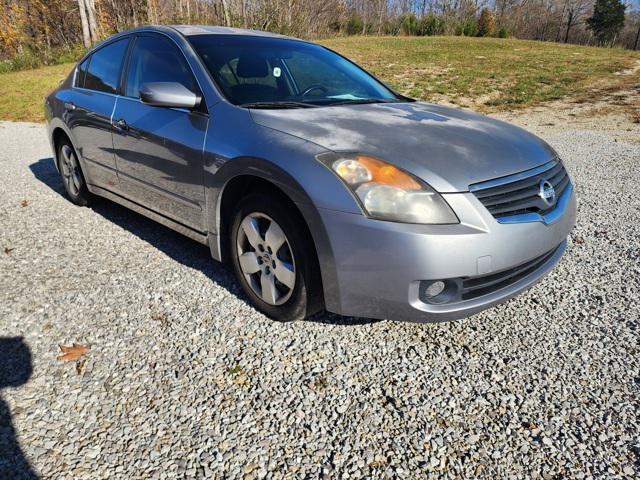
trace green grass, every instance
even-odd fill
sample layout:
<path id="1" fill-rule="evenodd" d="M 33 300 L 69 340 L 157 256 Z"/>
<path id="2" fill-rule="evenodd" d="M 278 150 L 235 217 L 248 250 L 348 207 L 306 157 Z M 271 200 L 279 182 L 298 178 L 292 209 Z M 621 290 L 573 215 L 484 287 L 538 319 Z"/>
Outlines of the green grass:
<path id="1" fill-rule="evenodd" d="M 518 108 L 585 92 L 585 87 L 599 81 L 616 82 L 615 72 L 629 68 L 640 60 L 640 53 L 616 49 L 608 49 L 509 39 L 450 37 L 348 37 L 325 40 L 320 42 L 357 62 L 402 93 L 422 100 L 447 101 L 488 111 Z M 43 121 L 42 100 L 72 69 L 71 63 L 32 70 L 0 74 L 0 119 L 10 120 Z"/>
<path id="2" fill-rule="evenodd" d="M 72 69 L 73 64 L 64 64 L 29 70 L 0 74 L 0 119 L 15 121 L 29 121 L 40 122 L 44 120 L 43 109 L 44 97 L 57 86 L 59 82 L 65 78 Z"/>

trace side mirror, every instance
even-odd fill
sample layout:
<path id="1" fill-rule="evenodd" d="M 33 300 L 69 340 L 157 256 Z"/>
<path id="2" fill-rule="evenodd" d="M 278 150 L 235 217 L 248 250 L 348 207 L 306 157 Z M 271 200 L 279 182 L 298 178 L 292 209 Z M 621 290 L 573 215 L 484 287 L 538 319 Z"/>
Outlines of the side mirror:
<path id="1" fill-rule="evenodd" d="M 143 103 L 154 106 L 192 109 L 198 106 L 201 102 L 201 98 L 193 92 L 181 84 L 176 82 L 155 82 L 153 83 L 144 83 L 140 91 L 140 98 Z"/>

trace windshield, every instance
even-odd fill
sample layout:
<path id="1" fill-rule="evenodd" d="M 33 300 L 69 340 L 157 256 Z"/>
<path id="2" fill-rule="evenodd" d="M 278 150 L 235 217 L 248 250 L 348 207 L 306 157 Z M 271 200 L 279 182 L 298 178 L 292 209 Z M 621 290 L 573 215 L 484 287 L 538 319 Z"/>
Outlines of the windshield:
<path id="1" fill-rule="evenodd" d="M 351 62 L 323 47 L 305 42 L 287 39 L 232 35 L 194 35 L 188 39 L 201 57 L 216 83 L 228 99 L 236 105 L 260 108 L 296 108 L 347 103 L 397 102 L 402 100 L 381 83 Z"/>

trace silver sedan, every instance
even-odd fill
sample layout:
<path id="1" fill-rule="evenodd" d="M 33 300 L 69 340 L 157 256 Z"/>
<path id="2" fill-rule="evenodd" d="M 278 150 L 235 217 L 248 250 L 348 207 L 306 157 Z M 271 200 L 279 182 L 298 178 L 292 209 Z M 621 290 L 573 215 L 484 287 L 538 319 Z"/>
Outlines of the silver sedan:
<path id="1" fill-rule="evenodd" d="M 398 94 L 349 60 L 326 48 L 309 42 L 261 32 L 215 27 L 165 27 L 144 27 L 113 36 L 89 52 L 45 102 L 50 141 L 70 200 L 87 206 L 98 196 L 117 202 L 209 246 L 214 259 L 224 262 L 233 270 L 249 301 L 258 309 L 277 320 L 302 319 L 324 309 L 343 315 L 416 321 L 437 321 L 465 317 L 518 294 L 543 277 L 561 258 L 576 217 L 576 201 L 570 177 L 557 153 L 544 141 L 512 125 L 462 110 L 419 102 Z"/>

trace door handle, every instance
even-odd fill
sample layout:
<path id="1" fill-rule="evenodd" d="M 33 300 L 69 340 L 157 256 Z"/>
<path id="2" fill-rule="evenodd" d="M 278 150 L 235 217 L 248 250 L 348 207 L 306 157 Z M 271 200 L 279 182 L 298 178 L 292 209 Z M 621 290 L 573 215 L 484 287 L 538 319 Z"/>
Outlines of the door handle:
<path id="1" fill-rule="evenodd" d="M 65 102 L 64 105 L 64 109 L 67 111 L 72 111 L 76 109 L 76 105 L 72 102 Z"/>
<path id="2" fill-rule="evenodd" d="M 113 121 L 112 125 L 117 129 L 120 130 L 124 130 L 124 131 L 128 130 L 128 126 L 127 122 L 123 119 L 120 119 L 116 121 Z"/>

